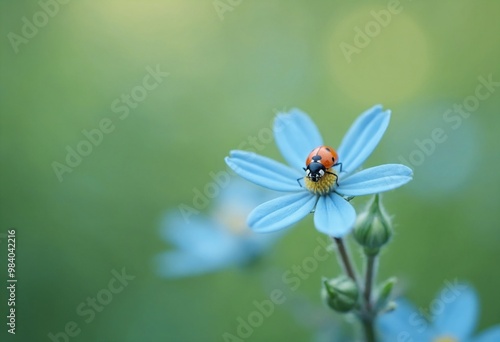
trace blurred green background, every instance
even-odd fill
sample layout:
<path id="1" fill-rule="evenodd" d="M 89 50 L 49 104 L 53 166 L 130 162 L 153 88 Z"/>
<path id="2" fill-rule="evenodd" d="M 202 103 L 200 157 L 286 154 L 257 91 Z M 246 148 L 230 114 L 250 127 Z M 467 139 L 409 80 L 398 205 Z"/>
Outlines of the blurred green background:
<path id="1" fill-rule="evenodd" d="M 17 230 L 17 327 L 15 341 L 51 341 L 46 335 L 63 331 L 68 321 L 75 321 L 82 332 L 70 341 L 221 341 L 223 332 L 235 332 L 237 318 L 253 310 L 252 301 L 266 298 L 269 294 L 260 284 L 265 265 L 247 272 L 231 271 L 178 281 L 163 280 L 154 275 L 151 258 L 170 247 L 159 238 L 158 230 L 163 213 L 181 203 L 192 204 L 193 189 L 202 189 L 211 180 L 209 173 L 227 169 L 222 159 L 230 150 L 269 125 L 276 112 L 297 106 L 312 116 L 329 145 L 337 146 L 347 128 L 359 113 L 377 103 L 393 110 L 392 122 L 383 140 L 366 165 L 410 161 L 416 177 L 411 184 L 384 196 L 387 209 L 395 217 L 396 237 L 381 259 L 380 278 L 397 275 L 407 296 L 424 309 L 447 280 L 462 279 L 474 284 L 480 294 L 482 306 L 479 329 L 498 323 L 500 278 L 498 267 L 500 238 L 498 216 L 500 197 L 499 165 L 500 87 L 496 86 L 458 125 L 458 114 L 443 115 L 475 94 L 481 76 L 500 82 L 499 3 L 491 1 L 403 1 L 384 25 L 372 26 L 371 36 L 356 47 L 357 28 L 363 31 L 376 13 L 388 9 L 388 1 L 220 1 L 219 13 L 212 0 L 115 1 L 71 1 L 65 4 L 43 1 L 0 2 L 1 30 L 0 108 L 1 114 L 0 234 L 15 226 Z M 281 240 L 264 262 L 279 269 L 288 269 L 310 255 L 320 234 L 312 228 L 312 218 L 305 219 Z M 314 333 L 296 323 L 283 306 L 250 336 L 249 341 L 310 340 Z M 136 278 L 87 324 L 75 311 L 79 304 L 108 285 L 112 271 L 124 269 Z M 104 118 L 115 128 L 59 182 L 52 163 L 65 163 L 67 145 L 74 149 L 85 137 L 82 132 L 98 128 Z M 141 84 L 149 66 L 170 74 L 140 98 L 126 117 L 111 104 Z M 333 257 L 303 282 L 297 294 L 317 304 L 321 276 L 335 276 L 340 270 Z M 2 341 L 12 338 L 6 331 L 6 240 L 0 241 Z M 448 138 L 430 153 L 419 152 L 418 142 L 431 138 L 434 129 L 441 128 Z M 282 160 L 276 147 L 270 142 L 260 153 Z M 347 43 L 358 50 L 349 54 L 341 52 Z M 360 209 L 368 198 L 357 198 L 353 203 Z M 53 3 L 46 9 L 52 16 L 40 14 L 44 3 Z M 23 18 L 40 26 L 30 30 Z"/>

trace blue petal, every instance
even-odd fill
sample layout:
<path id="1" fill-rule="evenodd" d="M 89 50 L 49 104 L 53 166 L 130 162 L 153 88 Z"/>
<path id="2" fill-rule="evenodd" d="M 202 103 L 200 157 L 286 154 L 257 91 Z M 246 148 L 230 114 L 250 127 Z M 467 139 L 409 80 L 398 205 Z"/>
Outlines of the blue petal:
<path id="1" fill-rule="evenodd" d="M 248 224 L 254 231 L 262 233 L 276 231 L 287 227 L 297 222 L 310 213 L 314 207 L 317 197 L 306 191 L 303 191 L 295 194 L 289 194 L 264 203 L 253 210 L 248 217 Z"/>
<path id="2" fill-rule="evenodd" d="M 200 274 L 210 272 L 231 266 L 240 263 L 254 251 L 246 248 L 245 241 L 239 237 L 218 229 L 203 229 L 197 232 L 203 233 L 197 236 L 192 234 L 197 231 L 191 231 L 188 225 L 185 231 L 189 232 L 185 244 L 177 250 L 169 251 L 161 254 L 156 258 L 157 266 L 157 271 L 161 276 L 168 277 L 181 277 Z M 183 236 L 182 231 L 178 231 L 179 236 Z M 175 229 L 181 229 L 178 225 Z"/>
<path id="3" fill-rule="evenodd" d="M 227 235 L 219 224 L 212 219 L 201 214 L 196 216 L 192 215 L 185 217 L 180 212 L 171 211 L 165 215 L 160 229 L 160 233 L 163 238 L 170 243 L 175 244 L 178 248 L 187 249 L 193 248 L 193 244 L 210 239 L 217 235 L 221 240 Z"/>
<path id="4" fill-rule="evenodd" d="M 317 230 L 330 236 L 337 237 L 342 237 L 350 231 L 354 223 L 356 217 L 356 213 L 352 205 L 340 196 L 334 193 L 331 193 L 325 196 L 320 196 L 316 206 L 314 217 L 314 223 Z"/>
<path id="5" fill-rule="evenodd" d="M 278 231 L 265 234 L 260 234 L 250 231 L 250 235 L 243 240 L 242 244 L 247 250 L 248 259 L 251 259 L 251 256 L 259 256 L 267 252 L 280 238 L 284 236 L 285 231 Z"/>
<path id="6" fill-rule="evenodd" d="M 305 166 L 305 162 L 308 155 L 314 148 L 323 144 L 323 140 L 317 127 L 308 115 L 298 109 L 291 109 L 287 114 L 280 113 L 275 120 L 274 125 L 274 135 L 276 143 L 282 155 L 289 165 L 298 170 L 302 170 Z"/>
<path id="7" fill-rule="evenodd" d="M 394 189 L 407 183 L 412 179 L 412 170 L 406 166 L 399 164 L 386 164 L 366 169 L 361 171 L 353 175 L 350 175 L 345 178 L 340 180 L 337 190 L 340 193 L 347 196 L 357 196 L 378 193 Z"/>
<path id="8" fill-rule="evenodd" d="M 229 183 L 223 187 L 219 195 L 213 200 L 214 212 L 232 210 L 236 207 L 240 210 L 237 211 L 242 213 L 246 211 L 242 217 L 246 218 L 249 212 L 258 205 L 266 201 L 277 197 L 277 193 L 274 191 L 270 191 L 252 183 L 251 183 L 240 177 L 231 177 Z"/>
<path id="9" fill-rule="evenodd" d="M 225 250 L 221 250 L 224 252 L 217 255 L 207 255 L 207 257 L 192 254 L 186 251 L 176 251 L 166 252 L 158 255 L 155 261 L 156 272 L 159 276 L 169 278 L 178 278 L 199 275 L 215 271 L 235 265 L 239 260 L 229 253 L 225 253 Z"/>
<path id="10" fill-rule="evenodd" d="M 391 312 L 383 314 L 377 319 L 377 326 L 383 337 L 383 342 L 416 341 L 431 341 L 435 333 L 430 325 L 413 305 L 409 302 L 403 299 L 396 300 L 397 306 L 395 310 Z"/>
<path id="11" fill-rule="evenodd" d="M 500 325 L 496 325 L 496 326 L 490 328 L 482 333 L 477 337 L 472 340 L 472 342 L 496 342 L 500 341 Z"/>
<path id="12" fill-rule="evenodd" d="M 299 191 L 302 189 L 296 180 L 303 177 L 303 174 L 285 165 L 266 157 L 250 152 L 238 150 L 230 151 L 230 157 L 226 157 L 225 161 L 230 168 L 242 177 L 254 183 L 272 190 L 281 191 Z"/>
<path id="13" fill-rule="evenodd" d="M 434 325 L 439 334 L 444 336 L 449 335 L 454 337 L 461 341 L 469 338 L 474 330 L 478 312 L 478 300 L 475 291 L 470 287 L 464 284 L 458 285 L 453 285 L 448 282 L 448 286 L 443 289 L 436 300 L 440 302 L 443 306 L 442 312 L 438 312 L 434 315 L 433 320 Z"/>
<path id="14" fill-rule="evenodd" d="M 390 110 L 382 111 L 382 106 L 378 105 L 371 108 L 358 117 L 344 137 L 338 149 L 339 160 L 342 164 L 343 170 L 349 173 L 355 171 L 368 158 L 380 141 L 390 121 Z"/>

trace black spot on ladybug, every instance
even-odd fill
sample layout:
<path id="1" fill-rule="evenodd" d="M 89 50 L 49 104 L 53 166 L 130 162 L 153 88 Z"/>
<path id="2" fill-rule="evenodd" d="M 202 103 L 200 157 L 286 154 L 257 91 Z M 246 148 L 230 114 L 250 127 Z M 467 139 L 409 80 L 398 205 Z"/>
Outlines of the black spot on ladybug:
<path id="1" fill-rule="evenodd" d="M 329 148 L 325 148 L 326 150 L 330 152 L 331 150 Z"/>
<path id="2" fill-rule="evenodd" d="M 316 155 L 312 157 L 312 160 L 316 162 L 320 160 L 321 160 L 321 156 L 317 155 Z"/>

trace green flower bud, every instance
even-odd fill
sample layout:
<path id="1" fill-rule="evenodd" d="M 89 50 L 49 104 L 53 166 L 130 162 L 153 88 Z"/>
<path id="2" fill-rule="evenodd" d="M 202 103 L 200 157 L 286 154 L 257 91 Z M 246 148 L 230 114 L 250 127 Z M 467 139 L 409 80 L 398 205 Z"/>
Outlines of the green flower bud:
<path id="1" fill-rule="evenodd" d="M 359 294 L 358 288 L 355 282 L 346 276 L 340 276 L 331 280 L 323 279 L 322 297 L 329 307 L 338 312 L 345 313 L 350 311 L 357 305 Z"/>
<path id="2" fill-rule="evenodd" d="M 374 255 L 378 254 L 380 248 L 386 244 L 390 239 L 392 235 L 392 227 L 391 220 L 389 216 L 382 205 L 381 198 L 378 194 L 372 198 L 363 212 L 359 214 L 356 220 L 353 233 L 356 240 L 365 249 L 365 253 L 369 255 Z"/>

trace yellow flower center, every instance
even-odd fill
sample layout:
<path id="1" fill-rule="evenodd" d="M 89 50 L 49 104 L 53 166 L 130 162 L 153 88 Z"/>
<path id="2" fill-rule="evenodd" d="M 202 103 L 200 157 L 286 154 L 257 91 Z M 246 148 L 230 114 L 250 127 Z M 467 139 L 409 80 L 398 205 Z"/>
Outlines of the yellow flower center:
<path id="1" fill-rule="evenodd" d="M 215 213 L 215 219 L 224 227 L 233 234 L 238 235 L 246 235 L 251 233 L 251 231 L 248 227 L 246 223 L 247 216 L 250 211 L 242 208 L 238 206 L 231 205 L 227 205 L 222 208 L 218 208 Z"/>
<path id="2" fill-rule="evenodd" d="M 313 181 L 307 177 L 304 177 L 305 187 L 311 192 L 317 195 L 325 195 L 331 192 L 333 188 L 336 184 L 337 174 L 333 168 L 329 168 L 321 178 L 316 182 Z"/>
<path id="3" fill-rule="evenodd" d="M 433 342 L 457 342 L 459 341 L 455 338 L 450 336 L 442 336 L 433 340 Z"/>

